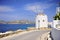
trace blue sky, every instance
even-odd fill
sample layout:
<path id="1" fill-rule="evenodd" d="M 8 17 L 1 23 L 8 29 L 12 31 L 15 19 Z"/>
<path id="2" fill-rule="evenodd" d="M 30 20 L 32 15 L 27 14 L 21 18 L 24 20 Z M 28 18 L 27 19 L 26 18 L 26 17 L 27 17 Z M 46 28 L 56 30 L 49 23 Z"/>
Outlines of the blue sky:
<path id="1" fill-rule="evenodd" d="M 43 13 L 47 15 L 48 16 L 48 20 L 51 21 L 53 20 L 53 16 L 57 13 L 56 12 L 57 3 L 60 2 L 59 0 L 0 0 L 0 20 L 10 21 L 15 20 L 28 20 L 35 21 L 35 16 L 39 13 Z"/>

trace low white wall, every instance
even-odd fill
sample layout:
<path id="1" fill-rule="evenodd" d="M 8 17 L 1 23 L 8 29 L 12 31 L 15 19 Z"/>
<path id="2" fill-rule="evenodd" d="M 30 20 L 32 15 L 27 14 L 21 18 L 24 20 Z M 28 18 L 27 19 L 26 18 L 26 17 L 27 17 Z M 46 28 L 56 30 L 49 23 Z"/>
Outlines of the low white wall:
<path id="1" fill-rule="evenodd" d="M 57 29 L 58 29 L 57 26 L 58 25 L 60 25 L 60 20 L 53 20 L 53 27 Z"/>

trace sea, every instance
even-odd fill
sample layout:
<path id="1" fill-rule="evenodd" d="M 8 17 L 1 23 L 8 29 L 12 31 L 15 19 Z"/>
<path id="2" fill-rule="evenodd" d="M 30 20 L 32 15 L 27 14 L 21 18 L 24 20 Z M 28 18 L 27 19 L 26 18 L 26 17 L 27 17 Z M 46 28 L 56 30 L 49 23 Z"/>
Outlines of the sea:
<path id="1" fill-rule="evenodd" d="M 3 32 L 1 33 L 8 31 L 15 31 L 19 29 L 25 30 L 29 27 L 35 27 L 35 24 L 0 24 L 0 32 Z"/>

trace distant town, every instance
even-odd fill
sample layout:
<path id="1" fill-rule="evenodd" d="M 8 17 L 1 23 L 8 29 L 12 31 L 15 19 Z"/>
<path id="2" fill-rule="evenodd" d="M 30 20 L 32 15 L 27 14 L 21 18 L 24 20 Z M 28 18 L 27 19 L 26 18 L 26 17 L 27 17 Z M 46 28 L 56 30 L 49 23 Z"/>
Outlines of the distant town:
<path id="1" fill-rule="evenodd" d="M 0 20 L 0 24 L 34 24 L 35 22 L 27 20 L 20 20 L 8 21 Z"/>

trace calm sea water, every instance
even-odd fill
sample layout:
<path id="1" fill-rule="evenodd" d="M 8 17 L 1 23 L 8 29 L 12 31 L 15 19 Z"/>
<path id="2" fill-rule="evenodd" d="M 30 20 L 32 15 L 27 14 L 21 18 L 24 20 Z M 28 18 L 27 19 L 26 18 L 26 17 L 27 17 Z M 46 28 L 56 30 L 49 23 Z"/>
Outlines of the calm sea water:
<path id="1" fill-rule="evenodd" d="M 12 30 L 13 31 L 20 29 L 24 30 L 28 28 L 29 27 L 34 27 L 36 25 L 34 24 L 0 24 L 0 32 L 4 32 Z"/>

